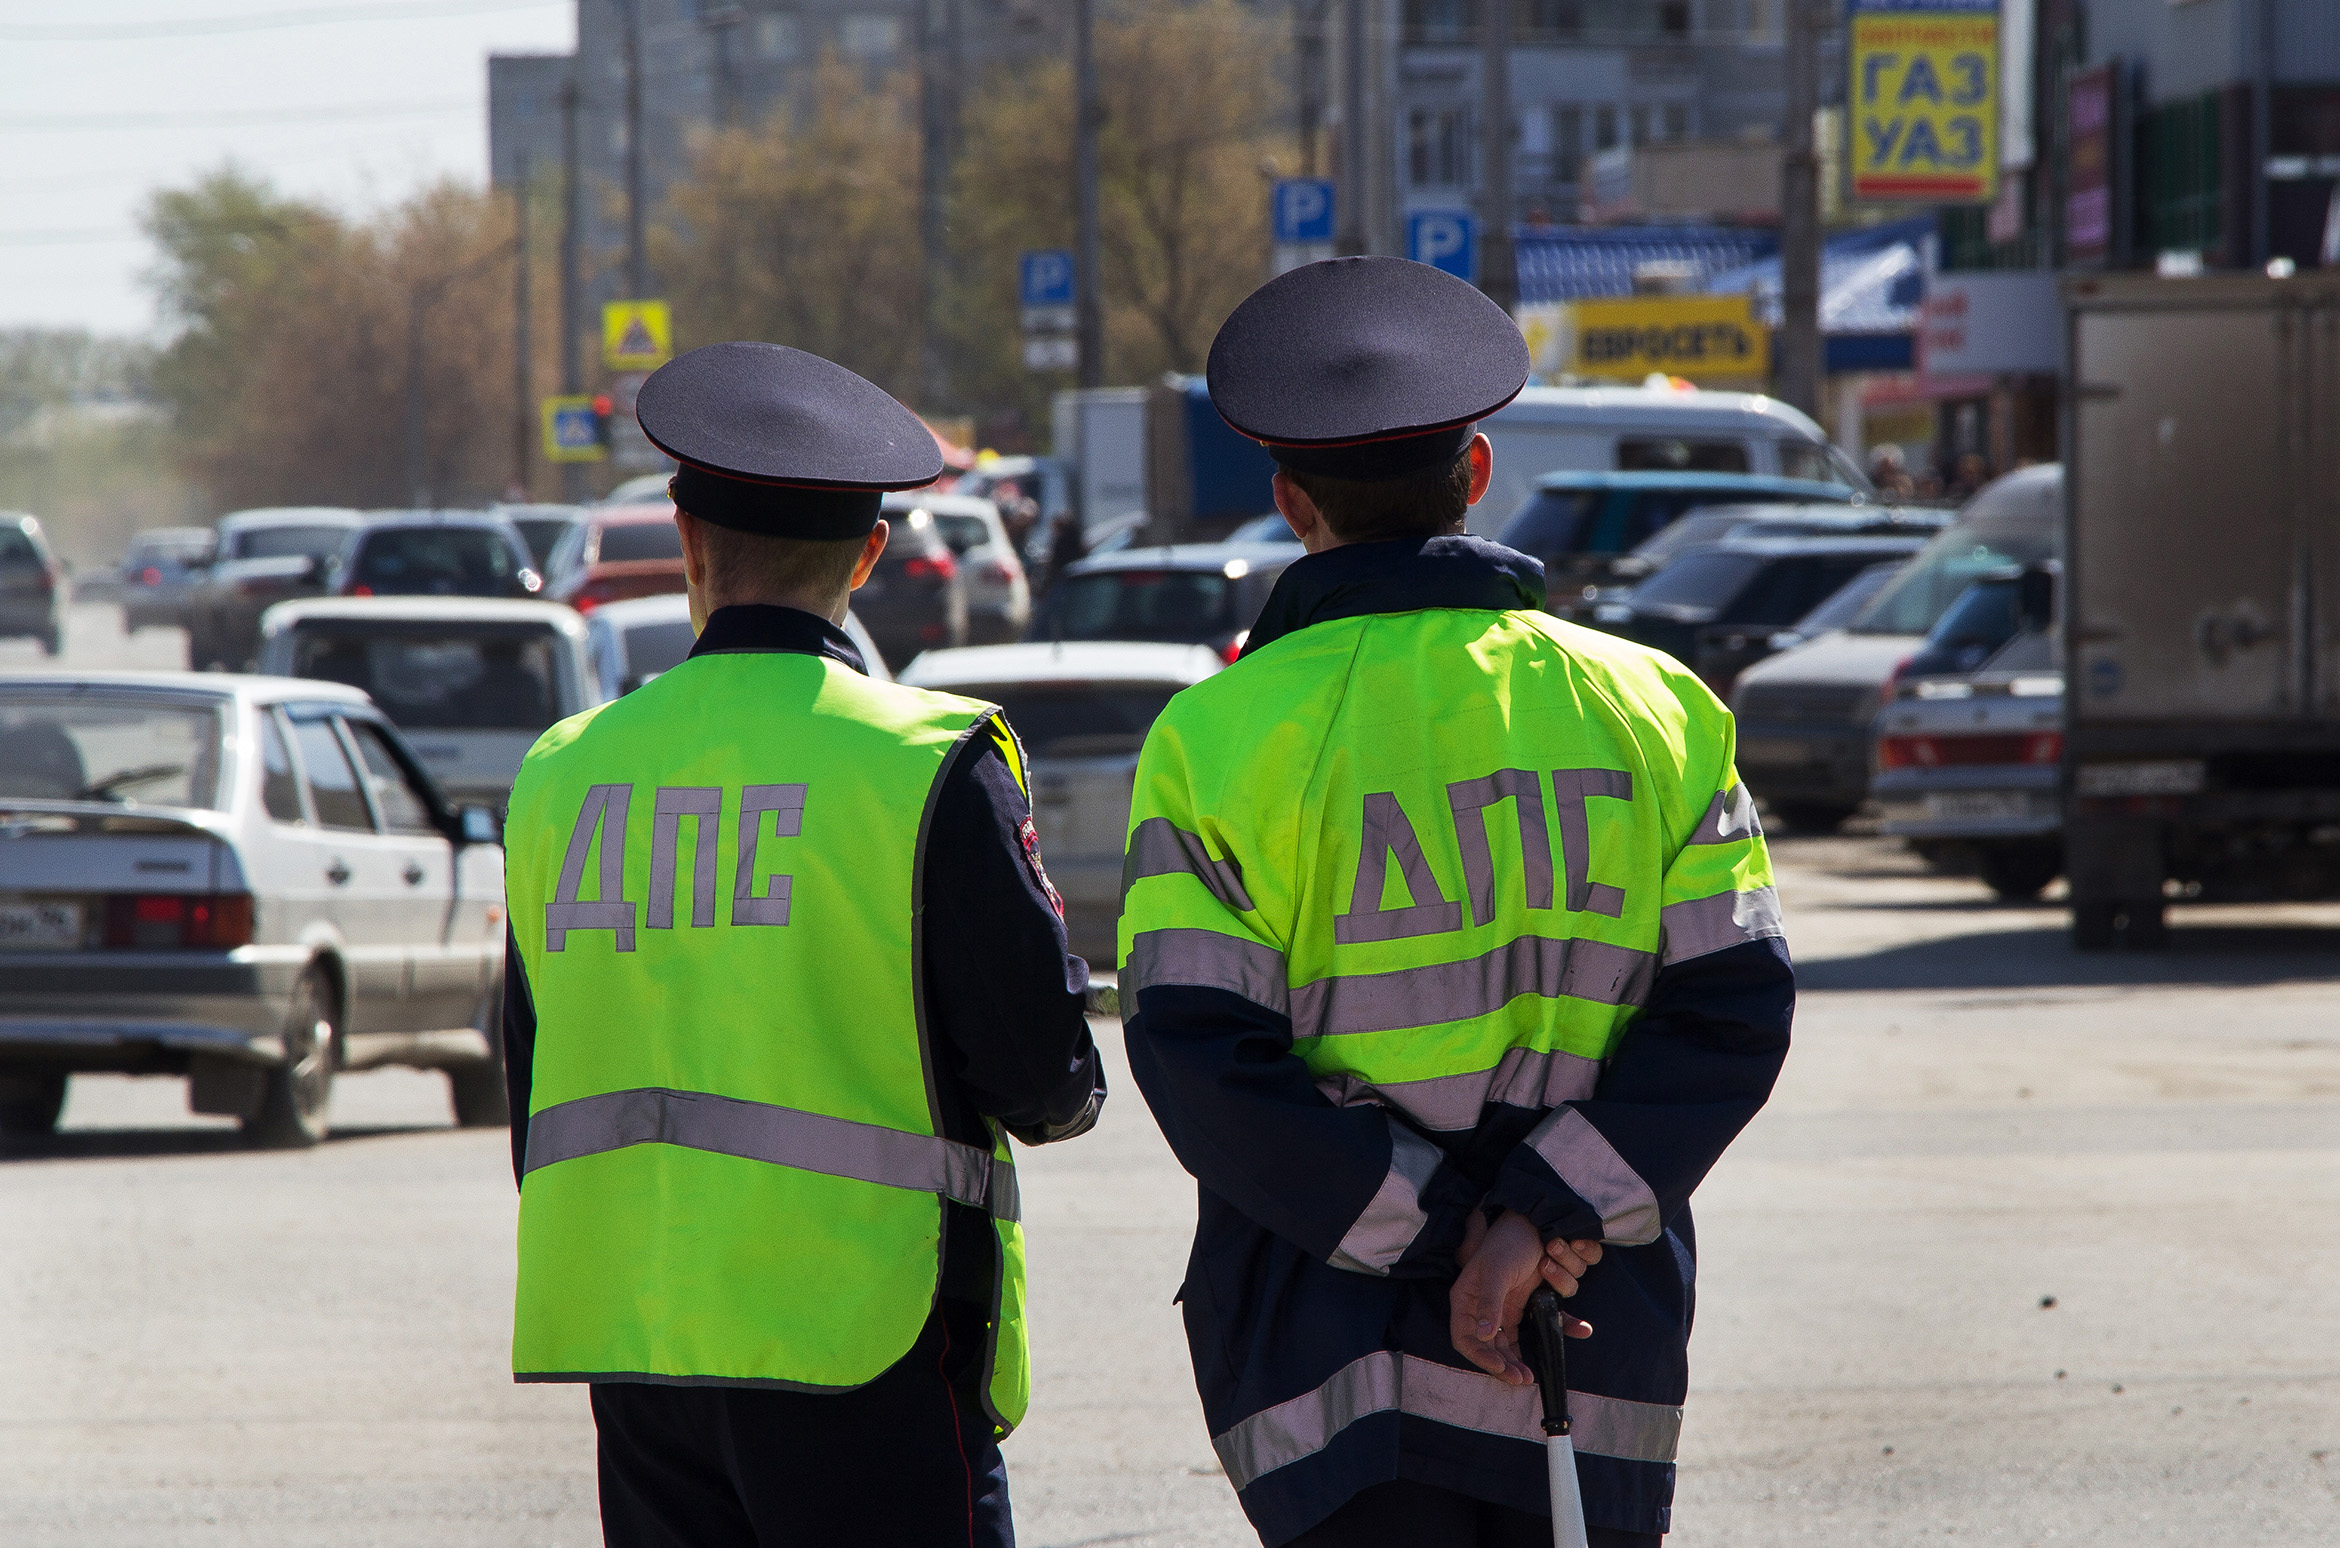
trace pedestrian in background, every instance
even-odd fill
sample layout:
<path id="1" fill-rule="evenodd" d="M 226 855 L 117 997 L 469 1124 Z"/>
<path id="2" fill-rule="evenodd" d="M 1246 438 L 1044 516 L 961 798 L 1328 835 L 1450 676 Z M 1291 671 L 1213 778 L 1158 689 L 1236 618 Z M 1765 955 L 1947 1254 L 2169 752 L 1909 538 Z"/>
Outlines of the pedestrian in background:
<path id="1" fill-rule="evenodd" d="M 1595 1548 L 1650 1548 L 1669 1527 L 1696 1259 L 1687 1197 L 1768 1094 L 1787 1047 L 1793 982 L 1753 799 L 1734 773 L 1732 717 L 1693 674 L 1661 654 L 1551 618 L 1537 561 L 1464 533 L 1465 509 L 1488 489 L 1493 453 L 1474 425 L 1518 394 L 1529 358 L 1512 320 L 1463 281 L 1402 259 L 1357 257 L 1304 266 L 1272 281 L 1235 310 L 1212 347 L 1207 380 L 1217 410 L 1275 457 L 1274 501 L 1308 552 L 1281 575 L 1237 663 L 1173 699 L 1145 741 L 1126 859 L 1122 986 L 1132 1069 L 1175 1153 L 1201 1184 L 1197 1234 L 1180 1300 L 1213 1447 L 1263 1543 L 1337 1548 L 1548 1544 L 1552 1540 L 1539 1400 L 1517 1345 L 1522 1307 L 1540 1279 L 1571 1298 L 1575 1462 Z"/>
<path id="2" fill-rule="evenodd" d="M 871 680 L 840 623 L 887 542 L 881 492 L 930 484 L 942 471 L 934 440 L 898 402 L 841 366 L 779 346 L 728 343 L 690 352 L 650 377 L 637 402 L 643 432 L 681 465 L 672 484 L 696 643 L 687 660 L 629 695 L 557 725 L 530 752 L 514 788 L 507 841 L 506 1053 L 521 1199 L 513 1367 L 519 1381 L 591 1383 L 605 1539 L 624 1548 L 773 1548 L 782 1544 L 1011 1544 L 1001 1438 L 1023 1415 L 1029 1390 L 1018 1190 L 1007 1135 L 1038 1144 L 1086 1132 L 1104 1094 L 1085 1019 L 1086 965 L 1071 955 L 1031 824 L 1021 748 L 993 705 Z"/>

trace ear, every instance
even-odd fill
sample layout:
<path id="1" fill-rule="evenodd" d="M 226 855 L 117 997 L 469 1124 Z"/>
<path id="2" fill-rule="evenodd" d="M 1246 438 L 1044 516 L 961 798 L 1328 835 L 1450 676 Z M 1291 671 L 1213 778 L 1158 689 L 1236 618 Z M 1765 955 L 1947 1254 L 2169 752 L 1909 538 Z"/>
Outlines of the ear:
<path id="1" fill-rule="evenodd" d="M 1275 505 L 1298 541 L 1305 547 L 1310 547 L 1312 534 L 1323 528 L 1323 517 L 1310 496 L 1284 472 L 1280 470 L 1273 477 L 1271 488 Z"/>
<path id="2" fill-rule="evenodd" d="M 1491 443 L 1484 434 L 1475 434 L 1467 449 L 1471 465 L 1471 478 L 1466 503 L 1476 505 L 1486 494 L 1491 484 L 1493 463 Z"/>
<path id="3" fill-rule="evenodd" d="M 886 548 L 890 533 L 890 525 L 881 517 L 867 538 L 850 579 L 848 590 L 858 590 L 865 584 Z"/>
<path id="4" fill-rule="evenodd" d="M 685 571 L 686 588 L 694 592 L 703 592 L 706 584 L 707 572 L 703 527 L 699 520 L 677 506 L 674 517 L 680 540 Z"/>

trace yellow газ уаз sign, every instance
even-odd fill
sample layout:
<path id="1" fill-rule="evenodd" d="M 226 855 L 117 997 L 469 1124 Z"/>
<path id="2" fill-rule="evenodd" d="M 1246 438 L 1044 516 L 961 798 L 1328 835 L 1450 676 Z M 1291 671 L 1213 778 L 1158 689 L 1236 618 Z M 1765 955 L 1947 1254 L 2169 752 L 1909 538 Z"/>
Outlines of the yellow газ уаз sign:
<path id="1" fill-rule="evenodd" d="M 1744 295 L 1638 297 L 1579 301 L 1573 306 L 1574 346 L 1570 368 L 1576 375 L 1640 379 L 1654 372 L 1695 379 L 1768 377 L 1771 367 L 1770 332 L 1755 316 L 1751 297 Z"/>
<path id="2" fill-rule="evenodd" d="M 1848 97 L 1852 118 L 1849 149 L 1851 198 L 1871 202 L 1989 203 L 1997 197 L 1999 164 L 1999 0 L 1851 0 Z"/>

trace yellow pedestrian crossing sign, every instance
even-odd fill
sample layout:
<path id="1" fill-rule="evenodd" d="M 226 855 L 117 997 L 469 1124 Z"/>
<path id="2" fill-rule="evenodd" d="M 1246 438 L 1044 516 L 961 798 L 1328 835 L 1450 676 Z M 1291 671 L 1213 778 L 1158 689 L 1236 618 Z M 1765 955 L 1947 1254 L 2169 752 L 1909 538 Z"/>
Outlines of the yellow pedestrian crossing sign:
<path id="1" fill-rule="evenodd" d="M 672 355 L 672 333 L 669 306 L 665 300 L 625 300 L 605 303 L 602 316 L 605 365 L 612 371 L 633 372 L 652 370 L 665 363 Z"/>

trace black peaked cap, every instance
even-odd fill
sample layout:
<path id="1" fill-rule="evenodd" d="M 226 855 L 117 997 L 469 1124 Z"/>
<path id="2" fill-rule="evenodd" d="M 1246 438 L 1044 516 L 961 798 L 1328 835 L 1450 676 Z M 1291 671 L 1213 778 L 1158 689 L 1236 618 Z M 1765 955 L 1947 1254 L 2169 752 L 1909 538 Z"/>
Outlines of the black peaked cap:
<path id="1" fill-rule="evenodd" d="M 1519 328 L 1505 312 L 1469 283 L 1428 265 L 1391 257 L 1352 257 L 1307 264 L 1273 279 L 1240 304 L 1221 327 L 1210 352 L 1206 376 L 1213 405 L 1233 429 L 1263 443 L 1279 462 L 1307 471 L 1363 478 L 1396 476 L 1456 455 L 1469 426 L 1513 400 L 1526 382 L 1532 362 Z"/>
<path id="2" fill-rule="evenodd" d="M 804 539 L 838 539 L 866 534 L 877 522 L 881 493 L 930 485 L 944 471 L 940 449 L 925 424 L 889 394 L 849 369 L 810 353 L 779 345 L 746 341 L 709 345 L 687 352 L 650 375 L 637 396 L 636 413 L 645 437 L 683 466 L 674 484 L 677 503 L 693 515 L 733 529 Z"/>

